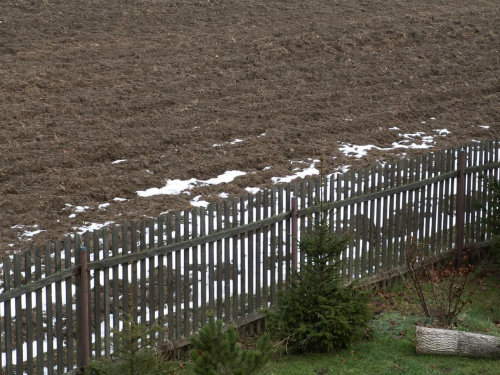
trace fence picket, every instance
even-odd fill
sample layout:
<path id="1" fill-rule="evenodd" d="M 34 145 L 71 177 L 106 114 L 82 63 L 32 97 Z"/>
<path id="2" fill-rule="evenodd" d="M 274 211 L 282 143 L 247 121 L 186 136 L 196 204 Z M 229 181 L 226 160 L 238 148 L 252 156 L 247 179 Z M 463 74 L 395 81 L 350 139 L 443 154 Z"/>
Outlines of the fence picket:
<path id="1" fill-rule="evenodd" d="M 232 267 L 231 271 L 232 275 L 232 289 L 230 294 L 232 301 L 232 319 L 234 320 L 238 319 L 239 315 L 238 308 L 238 297 L 240 294 L 239 275 L 238 263 L 239 263 L 238 240 L 238 235 L 236 234 L 232 236 Z M 238 213 L 237 202 L 235 198 L 231 199 L 232 222 L 231 227 L 234 228 L 238 227 Z"/>
<path id="2" fill-rule="evenodd" d="M 60 374 L 64 373 L 64 365 L 63 350 L 64 346 L 63 333 L 62 320 L 63 322 L 62 308 L 62 284 L 60 280 L 55 282 L 55 296 L 56 300 L 55 307 L 56 305 L 55 320 L 55 327 L 57 348 L 57 373 Z M 55 264 L 55 273 L 61 271 L 61 251 L 60 242 L 56 240 L 55 245 L 55 252 L 54 256 Z"/>
<path id="3" fill-rule="evenodd" d="M 26 350 L 27 361 L 26 370 L 28 374 L 34 374 L 33 361 L 33 317 L 32 313 L 33 309 L 33 301 L 32 299 L 33 293 L 28 293 L 26 296 L 26 332 L 27 352 Z M 25 252 L 25 285 L 32 282 L 32 254 L 30 249 Z M 68 283 L 66 281 L 66 286 Z"/>
<path id="4" fill-rule="evenodd" d="M 65 308 L 66 328 L 66 349 L 67 357 L 66 362 L 68 371 L 73 368 L 73 357 L 74 344 L 73 333 L 73 296 L 72 290 L 73 284 L 73 278 L 68 278 L 65 283 L 66 287 L 66 304 Z M 65 239 L 64 245 L 65 263 L 65 268 L 68 269 L 71 267 L 71 240 L 69 234 Z M 30 306 L 29 311 L 31 311 L 31 303 L 30 301 Z M 28 337 L 28 342 L 32 342 L 32 338 L 31 341 Z M 32 371 L 30 372 L 28 369 L 28 373 L 34 373 Z M 31 301 L 31 295 L 29 299 Z"/>

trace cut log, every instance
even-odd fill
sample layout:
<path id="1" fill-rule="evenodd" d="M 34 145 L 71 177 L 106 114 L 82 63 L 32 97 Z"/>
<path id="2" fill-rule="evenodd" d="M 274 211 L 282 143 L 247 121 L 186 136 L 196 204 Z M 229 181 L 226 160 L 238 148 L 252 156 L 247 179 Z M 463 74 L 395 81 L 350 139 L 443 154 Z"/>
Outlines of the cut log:
<path id="1" fill-rule="evenodd" d="M 416 354 L 447 355 L 454 355 L 478 358 L 500 359 L 500 337 L 458 331 L 421 327 L 416 327 Z"/>

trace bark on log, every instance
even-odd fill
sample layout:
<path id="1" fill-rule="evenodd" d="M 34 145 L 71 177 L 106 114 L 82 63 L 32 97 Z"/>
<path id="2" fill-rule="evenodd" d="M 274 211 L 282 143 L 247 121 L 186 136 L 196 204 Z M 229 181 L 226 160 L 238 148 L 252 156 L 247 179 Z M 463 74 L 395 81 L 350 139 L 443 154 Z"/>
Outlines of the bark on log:
<path id="1" fill-rule="evenodd" d="M 447 355 L 455 355 L 479 358 L 500 359 L 500 337 L 472 333 L 460 331 L 454 331 L 450 330 L 421 327 L 418 326 L 416 330 L 416 354 Z"/>

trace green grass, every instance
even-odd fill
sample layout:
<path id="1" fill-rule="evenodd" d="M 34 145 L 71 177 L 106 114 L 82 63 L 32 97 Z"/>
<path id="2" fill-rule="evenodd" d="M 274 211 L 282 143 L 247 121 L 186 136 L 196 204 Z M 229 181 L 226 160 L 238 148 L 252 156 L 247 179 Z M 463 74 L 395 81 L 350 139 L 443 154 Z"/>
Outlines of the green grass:
<path id="1" fill-rule="evenodd" d="M 464 375 L 477 374 L 500 375 L 500 360 L 473 359 L 455 356 L 417 356 L 415 352 L 416 342 L 415 329 L 416 325 L 434 326 L 437 322 L 422 315 L 418 297 L 409 283 L 402 282 L 389 291 L 374 293 L 372 303 L 375 315 L 369 326 L 369 339 L 354 344 L 344 350 L 327 354 L 281 355 L 272 360 L 261 374 L 265 375 L 350 374 L 448 374 Z M 474 294 L 472 305 L 466 307 L 457 320 L 455 329 L 478 333 L 500 336 L 500 264 L 490 264 L 478 267 L 474 277 L 484 280 Z M 191 366 L 188 362 L 181 374 L 192 374 Z"/>

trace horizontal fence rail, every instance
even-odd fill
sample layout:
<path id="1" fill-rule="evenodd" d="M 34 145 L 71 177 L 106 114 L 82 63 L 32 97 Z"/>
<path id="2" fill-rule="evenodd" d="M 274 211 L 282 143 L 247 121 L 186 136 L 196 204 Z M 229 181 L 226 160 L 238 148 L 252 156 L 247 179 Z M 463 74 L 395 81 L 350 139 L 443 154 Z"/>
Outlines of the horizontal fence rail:
<path id="1" fill-rule="evenodd" d="M 405 252 L 410 243 L 417 243 L 426 253 L 439 254 L 469 242 L 487 240 L 491 236 L 482 220 L 491 209 L 488 204 L 487 178 L 499 178 L 500 164 L 498 140 L 463 146 L 463 151 L 450 149 L 369 169 L 296 182 L 199 208 L 164 215 L 137 223 L 116 224 L 90 233 L 68 235 L 64 240 L 8 257 L 0 265 L 0 345 L 1 359 L 0 374 L 62 374 L 87 365 L 89 359 L 109 358 L 113 350 L 113 332 L 122 328 L 124 317 L 145 325 L 158 324 L 162 329 L 153 337 L 164 350 L 170 344 L 184 342 L 205 324 L 210 313 L 227 323 L 255 323 L 249 326 L 250 333 L 262 330 L 262 311 L 275 304 L 280 291 L 286 288 L 292 274 L 306 260 L 297 243 L 305 233 L 312 233 L 315 223 L 325 216 L 331 229 L 340 236 L 349 236 L 347 249 L 341 254 L 342 267 L 341 272 L 345 283 L 383 273 L 403 265 Z"/>

